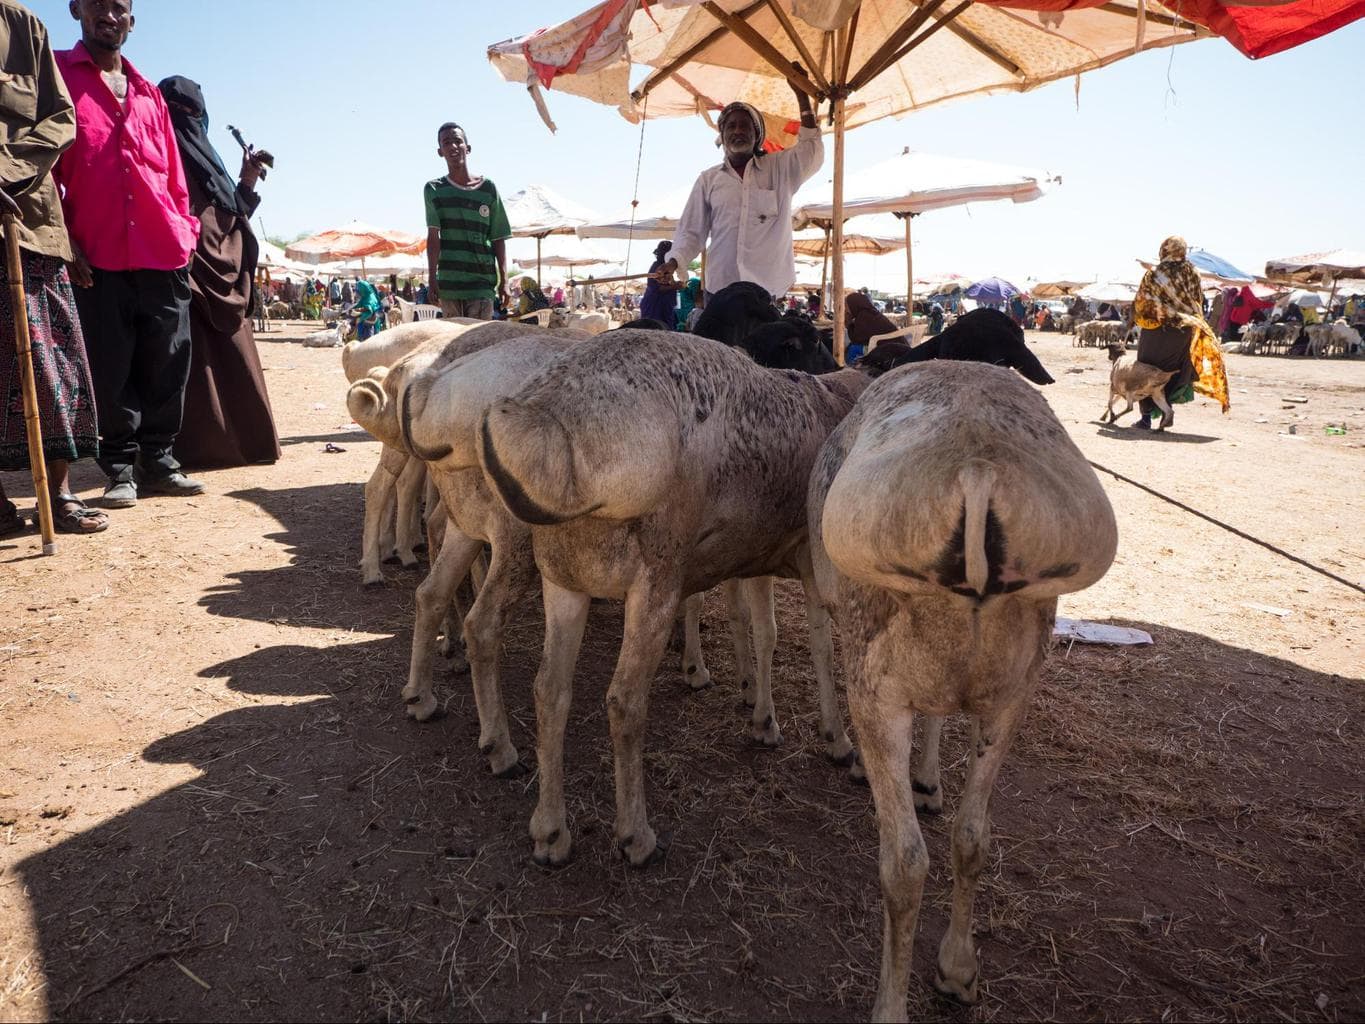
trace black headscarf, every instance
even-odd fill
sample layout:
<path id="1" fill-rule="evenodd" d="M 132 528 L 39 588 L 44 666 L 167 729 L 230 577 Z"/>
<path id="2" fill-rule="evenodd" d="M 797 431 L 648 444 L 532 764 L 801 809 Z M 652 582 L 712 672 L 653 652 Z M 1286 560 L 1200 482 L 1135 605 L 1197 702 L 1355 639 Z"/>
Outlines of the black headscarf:
<path id="1" fill-rule="evenodd" d="M 159 88 L 168 105 L 186 174 L 198 183 L 212 204 L 233 213 L 246 216 L 246 212 L 238 195 L 236 184 L 228 173 L 222 159 L 208 139 L 208 119 L 200 86 L 195 82 L 182 76 L 171 76 L 159 82 Z"/>

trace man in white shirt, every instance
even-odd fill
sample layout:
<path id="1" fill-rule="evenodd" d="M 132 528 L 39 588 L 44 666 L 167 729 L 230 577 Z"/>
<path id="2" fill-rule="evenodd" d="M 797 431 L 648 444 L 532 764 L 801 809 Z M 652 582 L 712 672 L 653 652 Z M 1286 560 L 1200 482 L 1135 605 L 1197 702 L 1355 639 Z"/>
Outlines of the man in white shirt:
<path id="1" fill-rule="evenodd" d="M 724 107 L 718 125 L 725 158 L 719 166 L 707 169 L 699 177 L 684 209 L 672 244 L 671 259 L 657 272 L 661 281 L 669 280 L 679 266 L 686 267 L 707 245 L 706 290 L 710 295 L 739 280 L 757 283 L 778 298 L 796 281 L 791 218 L 791 197 L 820 167 L 823 161 L 823 145 L 808 95 L 794 88 L 802 119 L 797 143 L 789 149 L 769 154 L 763 153 L 764 127 L 758 111 L 748 104 L 736 102 Z"/>

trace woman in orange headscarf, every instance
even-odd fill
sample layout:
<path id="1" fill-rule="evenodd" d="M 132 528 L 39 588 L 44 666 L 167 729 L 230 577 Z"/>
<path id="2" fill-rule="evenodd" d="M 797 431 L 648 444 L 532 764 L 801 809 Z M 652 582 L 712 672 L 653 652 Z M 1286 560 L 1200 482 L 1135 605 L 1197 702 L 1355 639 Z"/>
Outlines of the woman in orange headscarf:
<path id="1" fill-rule="evenodd" d="M 1212 330 L 1203 317 L 1202 292 L 1198 272 L 1186 258 L 1187 246 L 1183 239 L 1172 235 L 1160 246 L 1160 262 L 1144 275 L 1134 302 L 1135 319 L 1140 330 L 1137 361 L 1174 373 L 1164 389 L 1166 399 L 1171 405 L 1191 401 L 1195 391 L 1219 401 L 1224 413 L 1229 407 L 1226 376 L 1221 355 Z M 1151 429 L 1150 417 L 1157 407 L 1153 399 L 1145 398 L 1141 403 L 1137 429 Z M 1169 427 L 1173 421 L 1173 413 L 1161 426 Z"/>

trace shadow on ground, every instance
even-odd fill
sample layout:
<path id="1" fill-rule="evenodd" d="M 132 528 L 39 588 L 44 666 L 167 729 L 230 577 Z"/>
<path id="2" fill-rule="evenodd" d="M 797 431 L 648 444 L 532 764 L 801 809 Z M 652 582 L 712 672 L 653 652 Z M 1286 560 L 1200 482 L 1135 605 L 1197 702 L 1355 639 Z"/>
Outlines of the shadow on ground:
<path id="1" fill-rule="evenodd" d="M 775 687 L 788 743 L 776 753 L 750 748 L 720 643 L 707 644 L 719 687 L 689 696 L 671 657 L 654 683 L 647 767 L 653 824 L 676 832 L 667 861 L 639 874 L 619 863 L 612 839 L 613 784 L 602 698 L 621 624 L 616 605 L 594 605 L 569 730 L 567 788 L 576 859 L 558 873 L 530 867 L 526 829 L 537 781 L 492 779 L 475 748 L 477 730 L 466 677 L 440 677 L 447 716 L 421 727 L 406 720 L 396 692 L 407 660 L 401 637 L 325 647 L 275 646 L 206 669 L 239 693 L 295 703 L 242 706 L 149 746 L 148 761 L 195 765 L 201 776 L 19 864 L 39 934 L 52 1019 L 866 1019 L 875 986 L 881 922 L 871 799 L 822 758 L 807 651 L 796 641 L 779 647 Z M 1343 1018 L 1365 1013 L 1357 963 L 1364 936 L 1359 868 L 1365 762 L 1360 756 L 1360 684 L 1164 627 L 1128 622 L 1156 636 L 1152 648 L 1059 648 L 1051 658 L 1034 712 L 996 787 L 995 842 L 975 916 L 983 955 L 983 1003 L 971 1019 L 1311 1017 L 1320 992 Z M 948 907 L 946 818 L 924 821 L 933 864 L 920 931 L 910 1012 L 921 1019 L 963 1020 L 962 1013 L 933 999 L 927 980 Z M 505 684 L 515 743 L 527 752 L 533 719 L 528 686 L 539 657 L 537 615 L 507 637 Z M 280 502 L 288 539 L 297 516 L 322 515 L 329 489 L 243 498 Z M 943 749 L 950 811 L 966 750 L 964 729 L 950 726 Z M 14 829 L 53 829 L 37 812 L 12 811 Z M 781 620 L 799 622 L 799 593 L 782 590 Z M 707 612 L 708 638 L 725 635 L 718 608 Z M 277 585 L 246 579 L 234 601 Z M 300 565 L 323 554 L 302 546 Z"/>
<path id="2" fill-rule="evenodd" d="M 406 631 L 412 626 L 412 591 L 426 572 L 426 561 L 411 569 L 386 564 L 387 585 L 364 588 L 358 566 L 363 512 L 361 484 L 331 483 L 307 487 L 281 489 L 253 488 L 230 492 L 227 496 L 257 505 L 280 524 L 280 529 L 264 536 L 288 548 L 290 563 L 282 567 L 231 573 L 232 582 L 210 589 L 199 603 L 214 615 L 254 620 L 363 631 L 369 633 Z"/>

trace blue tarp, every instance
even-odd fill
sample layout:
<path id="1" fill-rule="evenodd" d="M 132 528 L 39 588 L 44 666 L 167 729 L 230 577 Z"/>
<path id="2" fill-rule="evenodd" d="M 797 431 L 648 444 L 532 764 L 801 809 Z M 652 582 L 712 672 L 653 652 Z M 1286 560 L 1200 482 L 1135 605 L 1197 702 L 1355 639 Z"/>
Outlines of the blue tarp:
<path id="1" fill-rule="evenodd" d="M 964 291 L 967 297 L 980 302 L 1004 302 L 1014 295 L 1019 294 L 1020 290 L 1009 282 L 999 278 L 991 277 L 973 283 Z"/>
<path id="2" fill-rule="evenodd" d="M 1254 276 L 1243 271 L 1217 256 L 1205 250 L 1193 248 L 1188 251 L 1187 259 L 1200 271 L 1233 281 L 1244 281 L 1249 283 L 1254 280 Z"/>

